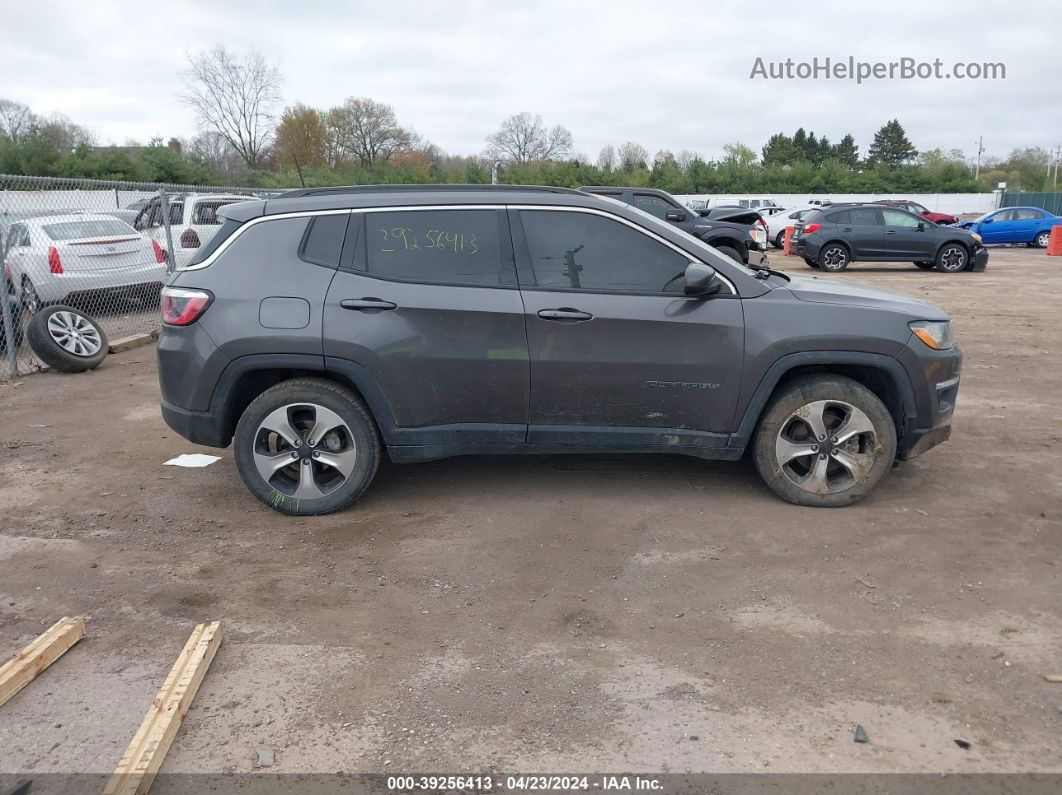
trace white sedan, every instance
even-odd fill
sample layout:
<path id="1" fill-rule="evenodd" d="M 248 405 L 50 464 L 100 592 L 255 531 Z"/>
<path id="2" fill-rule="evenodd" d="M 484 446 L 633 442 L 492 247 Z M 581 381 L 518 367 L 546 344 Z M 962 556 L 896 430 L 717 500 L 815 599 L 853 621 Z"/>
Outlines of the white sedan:
<path id="1" fill-rule="evenodd" d="M 38 311 L 44 303 L 66 302 L 79 297 L 103 296 L 113 292 L 128 292 L 135 286 L 160 284 L 167 278 L 164 251 L 125 222 L 106 214 L 83 213 L 45 216 L 20 220 L 9 227 L 7 234 L 8 245 L 6 263 L 11 285 L 17 290 L 23 304 L 31 313 Z"/>
<path id="2" fill-rule="evenodd" d="M 761 213 L 768 228 L 768 240 L 779 249 L 783 247 L 785 228 L 793 225 L 805 215 L 813 210 L 818 210 L 822 208 L 815 206 L 804 206 L 806 207 L 790 208 L 768 215 Z"/>

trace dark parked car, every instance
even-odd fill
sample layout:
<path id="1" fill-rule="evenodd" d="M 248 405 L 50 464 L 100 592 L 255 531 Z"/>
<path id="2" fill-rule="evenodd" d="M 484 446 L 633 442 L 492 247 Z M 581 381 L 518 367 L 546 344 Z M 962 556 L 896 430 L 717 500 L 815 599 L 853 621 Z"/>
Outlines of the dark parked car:
<path id="1" fill-rule="evenodd" d="M 910 200 L 880 200 L 877 204 L 893 207 L 898 207 L 914 214 L 920 216 L 937 224 L 954 224 L 959 220 L 956 216 L 951 214 L 933 211 L 918 203 Z"/>
<path id="2" fill-rule="evenodd" d="M 809 266 L 831 272 L 843 271 L 854 261 L 909 261 L 924 269 L 936 268 L 939 272 L 954 273 L 966 270 L 983 271 L 987 265 L 988 254 L 978 235 L 956 227 L 940 226 L 905 210 L 876 204 L 835 204 L 827 208 L 810 212 L 796 222 L 791 240 L 795 253 L 803 257 Z"/>
<path id="3" fill-rule="evenodd" d="M 754 252 L 767 250 L 767 228 L 758 211 L 743 207 L 718 207 L 697 211 L 685 206 L 667 192 L 658 189 L 602 186 L 584 186 L 579 190 L 624 202 L 676 226 L 686 232 L 711 245 L 724 254 L 746 265 Z"/>
<path id="4" fill-rule="evenodd" d="M 1025 244 L 1032 247 L 1047 248 L 1053 226 L 1062 224 L 1062 217 L 1052 214 L 1041 208 L 1031 207 L 1011 207 L 988 213 L 973 221 L 961 223 L 960 227 L 981 236 L 984 243 L 999 244 Z"/>
<path id="5" fill-rule="evenodd" d="M 223 447 L 233 442 L 236 467 L 251 492 L 274 509 L 297 515 L 331 512 L 351 504 L 369 485 L 385 452 L 393 461 L 408 462 L 482 453 L 667 453 L 736 461 L 748 449 L 769 488 L 788 501 L 807 506 L 844 506 L 865 497 L 899 460 L 915 456 L 948 438 L 962 363 L 944 311 L 926 301 L 860 286 L 748 269 L 672 225 L 615 201 L 568 189 L 505 186 L 382 186 L 292 191 L 277 199 L 226 205 L 218 233 L 175 273 L 163 292 L 163 328 L 158 347 L 163 416 L 173 429 L 195 443 Z"/>

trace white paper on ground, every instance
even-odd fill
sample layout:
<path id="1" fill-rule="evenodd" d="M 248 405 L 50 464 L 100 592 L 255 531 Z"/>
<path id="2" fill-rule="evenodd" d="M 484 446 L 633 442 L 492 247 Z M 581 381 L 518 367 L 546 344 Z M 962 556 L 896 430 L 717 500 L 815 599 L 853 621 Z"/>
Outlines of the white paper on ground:
<path id="1" fill-rule="evenodd" d="M 191 468 L 196 468 L 205 467 L 220 460 L 220 456 L 216 456 L 196 453 L 198 454 L 182 454 L 165 462 L 164 465 L 170 465 Z"/>

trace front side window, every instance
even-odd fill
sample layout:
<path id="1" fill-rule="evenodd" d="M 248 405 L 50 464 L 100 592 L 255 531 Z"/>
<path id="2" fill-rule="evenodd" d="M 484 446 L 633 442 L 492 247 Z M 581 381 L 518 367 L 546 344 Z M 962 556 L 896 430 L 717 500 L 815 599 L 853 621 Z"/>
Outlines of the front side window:
<path id="1" fill-rule="evenodd" d="M 219 208 L 228 204 L 236 203 L 233 201 L 201 201 L 194 204 L 192 223 L 194 225 L 221 225 L 221 219 L 216 215 Z"/>
<path id="2" fill-rule="evenodd" d="M 882 211 L 884 216 L 885 225 L 892 227 L 917 227 L 922 221 L 918 218 L 908 213 L 900 211 L 887 209 Z"/>
<path id="3" fill-rule="evenodd" d="M 1015 210 L 1005 210 L 995 214 L 994 216 L 990 216 L 994 222 L 1011 221 L 1015 218 Z"/>
<path id="4" fill-rule="evenodd" d="M 663 294 L 681 294 L 683 289 L 682 277 L 691 258 L 623 223 L 594 214 L 574 211 L 549 211 L 527 210 L 520 213 L 536 284 L 543 288 Z"/>
<path id="5" fill-rule="evenodd" d="M 500 242 L 498 210 L 425 210 L 366 213 L 366 267 L 369 274 L 387 279 L 451 285 L 496 286 L 500 284 Z"/>
<path id="6" fill-rule="evenodd" d="M 667 212 L 677 209 L 661 198 L 657 196 L 642 194 L 635 194 L 634 199 L 634 206 L 660 219 L 665 220 Z"/>

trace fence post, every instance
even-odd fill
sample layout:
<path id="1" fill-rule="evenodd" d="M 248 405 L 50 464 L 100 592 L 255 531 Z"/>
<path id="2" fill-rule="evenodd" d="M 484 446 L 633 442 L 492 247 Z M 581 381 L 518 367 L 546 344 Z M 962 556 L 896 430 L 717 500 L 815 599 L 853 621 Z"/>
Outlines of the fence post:
<path id="1" fill-rule="evenodd" d="M 175 254 L 173 246 L 173 242 L 170 219 L 170 208 L 166 191 L 166 186 L 160 186 L 160 201 L 166 240 L 167 268 L 167 273 L 172 274 L 175 269 Z"/>
<path id="2" fill-rule="evenodd" d="M 12 317 L 11 309 L 7 287 L 6 262 L 6 255 L 7 251 L 6 240 L 2 230 L 0 230 L 0 313 L 2 317 L 3 329 L 10 372 L 12 376 L 18 375 L 17 354 L 17 341 L 15 331 L 17 319 Z"/>

